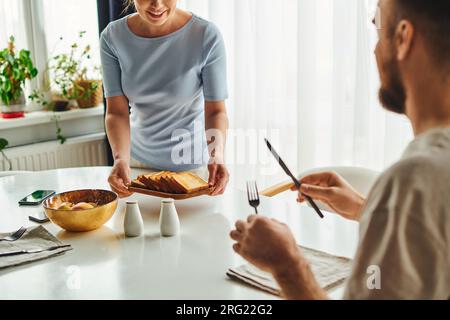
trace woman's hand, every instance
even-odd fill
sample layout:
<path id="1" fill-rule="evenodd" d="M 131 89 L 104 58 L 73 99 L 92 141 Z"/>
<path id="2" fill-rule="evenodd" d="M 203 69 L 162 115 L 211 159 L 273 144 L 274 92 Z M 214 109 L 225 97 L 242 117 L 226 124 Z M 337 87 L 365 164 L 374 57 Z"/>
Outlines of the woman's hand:
<path id="1" fill-rule="evenodd" d="M 127 185 L 131 182 L 130 178 L 130 174 L 131 170 L 129 164 L 124 160 L 119 160 L 115 161 L 113 168 L 108 179 L 108 183 L 110 184 L 112 190 L 118 194 L 120 198 L 127 197 L 134 194 L 128 190 Z"/>
<path id="2" fill-rule="evenodd" d="M 219 195 L 224 193 L 227 184 L 229 180 L 229 173 L 224 163 L 218 162 L 213 161 L 208 165 L 209 177 L 208 182 L 211 187 L 214 187 L 213 192 L 210 194 L 213 196 Z"/>
<path id="3" fill-rule="evenodd" d="M 208 164 L 209 178 L 209 185 L 214 188 L 212 196 L 223 194 L 229 179 L 229 174 L 223 160 L 226 140 L 226 136 L 228 125 L 228 119 L 224 101 L 205 101 L 205 132 L 207 140 L 210 159 Z"/>
<path id="4" fill-rule="evenodd" d="M 350 220 L 359 220 L 360 214 L 365 201 L 365 197 L 356 191 L 351 185 L 335 172 L 323 172 L 309 175 L 300 180 L 302 184 L 299 191 L 297 201 L 300 202 L 306 201 L 304 195 L 310 196 L 311 198 L 322 201 L 337 213 L 343 217 Z"/>

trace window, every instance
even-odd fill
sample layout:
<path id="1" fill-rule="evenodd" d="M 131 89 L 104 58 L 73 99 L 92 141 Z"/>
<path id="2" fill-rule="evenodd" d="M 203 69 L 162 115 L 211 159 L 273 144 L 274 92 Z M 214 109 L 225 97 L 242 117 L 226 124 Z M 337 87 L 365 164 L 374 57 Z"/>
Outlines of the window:
<path id="1" fill-rule="evenodd" d="M 49 91 L 44 86 L 45 72 L 50 58 L 58 54 L 70 52 L 71 46 L 76 40 L 82 49 L 88 43 L 91 47 L 91 59 L 89 63 L 93 66 L 100 66 L 97 4 L 96 0 L 0 0 L 0 50 L 6 48 L 10 36 L 14 36 L 17 49 L 26 49 L 30 51 L 32 60 L 39 72 L 37 77 L 30 82 L 26 81 L 25 96 L 29 96 L 34 89 Z M 11 147 L 53 140 L 57 137 L 53 114 L 48 112 L 34 112 L 17 121 L 5 120 L 0 117 L 0 137 L 7 139 Z M 75 110 L 57 115 L 62 134 L 66 138 L 97 133 L 104 133 L 103 107 L 89 109 Z M 42 106 L 27 99 L 26 112 L 41 110 Z M 81 30 L 86 32 L 82 40 L 77 38 Z"/>
<path id="2" fill-rule="evenodd" d="M 89 44 L 92 48 L 92 64 L 100 66 L 98 31 L 97 2 L 93 0 L 43 0 L 42 4 L 44 19 L 44 30 L 46 37 L 47 48 L 46 49 L 48 58 L 61 53 L 68 52 L 72 43 L 79 42 L 78 35 L 81 30 L 86 32 L 80 44 L 85 45 Z"/>
<path id="3" fill-rule="evenodd" d="M 38 79 L 32 81 L 30 86 L 28 83 L 25 91 L 27 96 L 33 89 L 41 88 L 43 73 L 48 61 L 51 57 L 64 52 L 69 52 L 71 46 L 76 40 L 82 45 L 90 44 L 92 48 L 92 65 L 100 65 L 98 31 L 97 4 L 96 0 L 24 0 L 18 1 L 0 0 L 0 41 L 0 49 L 5 48 L 11 35 L 15 37 L 17 49 L 30 49 L 33 61 L 39 71 Z M 87 31 L 81 42 L 77 38 L 80 31 Z M 28 111 L 35 109 L 30 105 Z"/>
<path id="4" fill-rule="evenodd" d="M 24 11 L 23 2 L 21 1 L 0 0 L 0 48 L 6 48 L 8 40 L 11 35 L 15 36 L 17 46 L 20 48 L 27 47 L 27 41 L 25 32 L 24 17 Z"/>

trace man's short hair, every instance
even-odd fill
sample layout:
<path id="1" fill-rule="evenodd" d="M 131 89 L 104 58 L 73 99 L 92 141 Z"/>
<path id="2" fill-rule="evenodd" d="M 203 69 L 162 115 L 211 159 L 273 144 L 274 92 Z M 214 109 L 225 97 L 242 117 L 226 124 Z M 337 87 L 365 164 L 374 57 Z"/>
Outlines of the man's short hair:
<path id="1" fill-rule="evenodd" d="M 396 23 L 403 19 L 411 21 L 425 40 L 428 46 L 430 54 L 434 57 L 436 64 L 442 66 L 447 66 L 450 71 L 450 0 L 394 0 L 395 6 Z"/>

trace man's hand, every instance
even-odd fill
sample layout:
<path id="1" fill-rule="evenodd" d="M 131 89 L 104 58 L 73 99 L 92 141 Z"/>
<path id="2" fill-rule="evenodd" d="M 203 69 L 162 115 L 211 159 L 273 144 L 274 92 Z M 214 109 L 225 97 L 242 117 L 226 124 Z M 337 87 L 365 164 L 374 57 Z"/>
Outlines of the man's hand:
<path id="1" fill-rule="evenodd" d="M 221 162 L 211 161 L 208 166 L 209 176 L 209 180 L 208 182 L 210 186 L 215 188 L 211 194 L 213 196 L 223 194 L 228 183 L 229 179 L 229 173 L 225 165 Z"/>
<path id="2" fill-rule="evenodd" d="M 134 194 L 128 190 L 127 185 L 130 181 L 130 174 L 131 170 L 129 165 L 126 161 L 122 160 L 116 160 L 114 164 L 113 168 L 108 179 L 108 183 L 110 184 L 112 190 L 118 194 L 120 198 L 127 197 Z"/>
<path id="3" fill-rule="evenodd" d="M 233 249 L 244 258 L 262 270 L 273 273 L 280 273 L 298 263 L 301 258 L 301 254 L 294 238 L 288 226 L 273 219 L 261 216 L 252 215 L 245 221 L 238 220 L 235 225 L 236 229 L 231 231 L 230 235 L 233 240 L 238 242 L 233 245 Z"/>
<path id="4" fill-rule="evenodd" d="M 337 213 L 343 217 L 350 220 L 359 220 L 362 208 L 365 202 L 365 197 L 359 193 L 346 181 L 336 173 L 332 172 L 323 172 L 309 175 L 300 180 L 302 184 L 298 194 L 298 202 L 306 201 L 304 195 L 310 196 L 311 198 L 322 201 Z M 294 187 L 293 190 L 297 190 Z"/>
<path id="5" fill-rule="evenodd" d="M 257 267 L 264 271 L 272 273 L 275 279 L 281 288 L 283 297 L 289 299 L 327 299 L 326 294 L 317 283 L 310 269 L 308 262 L 304 259 L 288 226 L 273 219 L 261 216 L 251 215 L 246 222 L 240 220 L 236 222 L 236 229 L 231 231 L 230 235 L 237 243 L 233 245 L 233 249 L 244 258 Z"/>

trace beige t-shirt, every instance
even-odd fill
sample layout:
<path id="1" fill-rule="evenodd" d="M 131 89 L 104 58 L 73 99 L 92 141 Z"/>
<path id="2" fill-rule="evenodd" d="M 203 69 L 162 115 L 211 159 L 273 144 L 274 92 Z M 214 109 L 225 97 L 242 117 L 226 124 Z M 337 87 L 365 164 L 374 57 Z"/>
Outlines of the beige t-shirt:
<path id="1" fill-rule="evenodd" d="M 352 273 L 348 281 L 344 297 L 346 299 L 450 299 L 450 128 L 430 130 L 416 137 L 407 148 L 401 160 L 382 174 L 370 192 L 360 222 L 360 242 L 355 259 Z"/>

